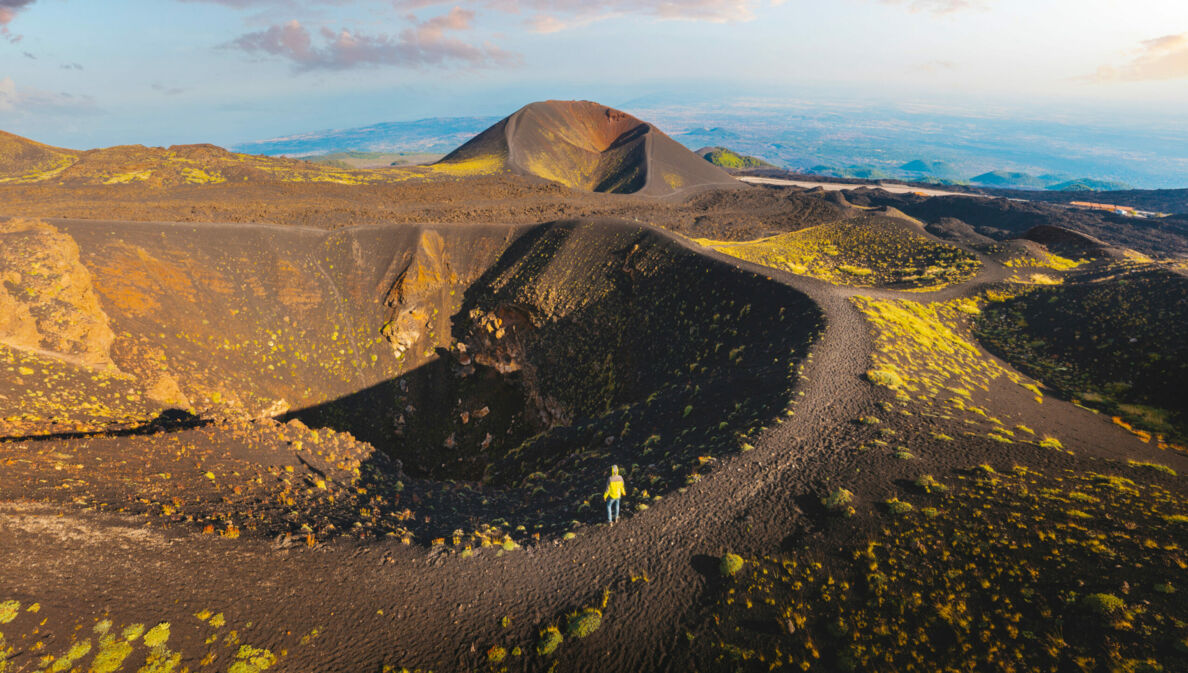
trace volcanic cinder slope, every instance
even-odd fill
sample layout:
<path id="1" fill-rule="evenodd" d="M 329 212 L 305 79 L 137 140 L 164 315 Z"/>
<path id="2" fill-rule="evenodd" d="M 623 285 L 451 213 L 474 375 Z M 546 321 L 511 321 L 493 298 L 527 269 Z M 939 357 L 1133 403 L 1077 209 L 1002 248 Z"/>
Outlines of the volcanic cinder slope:
<path id="1" fill-rule="evenodd" d="M 3 175 L 0 175 L 0 182 L 29 182 L 54 176 L 72 165 L 77 159 L 76 153 L 36 142 L 0 130 L 0 166 L 3 166 Z"/>
<path id="2" fill-rule="evenodd" d="M 0 418 L 8 418 L 6 436 L 143 428 L 167 408 L 216 419 L 298 419 L 308 426 L 343 431 L 383 451 L 416 478 L 472 480 L 492 487 L 489 507 L 458 503 L 465 511 L 407 525 L 425 539 L 448 535 L 481 510 L 489 518 L 513 518 L 538 533 L 566 529 L 586 499 L 583 489 L 602 456 L 637 462 L 629 449 L 672 434 L 684 409 L 724 408 L 739 386 L 750 391 L 746 400 L 714 412 L 715 423 L 683 426 L 683 453 L 710 454 L 737 449 L 737 435 L 782 409 L 808 339 L 819 329 L 817 309 L 796 292 L 706 260 L 641 227 L 610 221 L 519 226 L 372 226 L 335 230 L 246 226 L 0 221 L 7 285 L 0 301 L 12 318 L 0 322 L 0 349 L 13 377 L 0 381 Z M 677 463 L 650 467 L 651 491 L 659 495 L 682 483 L 689 466 Z M 236 521 L 245 530 L 298 533 L 297 528 L 278 521 Z"/>
<path id="3" fill-rule="evenodd" d="M 546 181 L 495 151 L 416 170 L 344 171 L 193 146 L 68 152 L 13 138 L 0 192 L 0 671 L 297 672 L 491 671 L 1188 671 L 1188 604 L 1181 600 L 1188 516 L 1182 406 L 1167 404 L 1183 373 L 1185 241 L 1174 221 L 1140 223 L 1015 202 L 897 196 L 868 189 L 830 195 L 795 188 L 665 184 L 665 198 L 584 190 L 646 184 L 656 162 L 605 164 L 643 148 L 628 119 L 615 129 L 605 108 L 546 104 L 526 108 L 548 168 L 581 189 Z M 622 521 L 608 527 L 601 493 L 612 464 L 628 479 Z"/>
<path id="4" fill-rule="evenodd" d="M 442 164 L 482 166 L 497 165 L 519 173 L 541 177 L 572 187 L 590 191 L 665 196 L 701 187 L 728 187 L 739 185 L 729 174 L 699 157 L 651 125 L 623 112 L 590 101 L 546 101 L 527 105 L 480 134 L 441 160 Z"/>

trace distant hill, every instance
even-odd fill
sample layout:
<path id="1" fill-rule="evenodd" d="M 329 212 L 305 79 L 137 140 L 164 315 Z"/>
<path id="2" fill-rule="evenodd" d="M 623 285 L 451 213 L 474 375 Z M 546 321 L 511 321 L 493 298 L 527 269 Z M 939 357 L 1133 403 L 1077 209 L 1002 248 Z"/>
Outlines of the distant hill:
<path id="1" fill-rule="evenodd" d="M 904 164 L 900 166 L 900 169 L 912 172 L 931 172 L 933 164 L 938 164 L 942 162 L 927 162 L 917 159 Z"/>
<path id="2" fill-rule="evenodd" d="M 871 180 L 879 180 L 890 179 L 894 177 L 882 168 L 864 165 L 853 165 L 840 167 L 825 165 L 816 165 L 807 170 L 807 175 L 812 175 L 846 179 Z"/>
<path id="3" fill-rule="evenodd" d="M 1051 174 L 1036 176 L 1022 172 L 992 171 L 970 178 L 970 184 L 988 187 L 1011 189 L 1044 189 L 1054 191 L 1101 191 L 1130 189 L 1128 184 L 1084 177 L 1072 179 L 1065 175 Z"/>
<path id="4" fill-rule="evenodd" d="M 1081 178 L 1046 186 L 1045 189 L 1053 191 L 1107 191 L 1126 190 L 1132 187 L 1124 183 L 1092 179 L 1088 178 Z"/>
<path id="5" fill-rule="evenodd" d="M 435 154 L 445 154 L 497 121 L 497 117 L 462 117 L 458 118 L 431 118 L 414 121 L 382 123 L 359 128 L 322 131 L 243 143 L 233 146 L 235 151 L 273 156 L 303 157 L 349 151 L 374 152 L 419 152 Z"/>
<path id="6" fill-rule="evenodd" d="M 68 186 L 98 185 L 111 186 L 113 191 L 145 188 L 155 190 L 182 187 L 221 185 L 250 185 L 266 183 L 314 183 L 352 185 L 399 182 L 415 178 L 452 178 L 457 176 L 450 166 L 403 166 L 400 154 L 380 155 L 346 153 L 322 158 L 320 163 L 296 159 L 235 153 L 210 144 L 177 145 L 166 148 L 126 145 L 82 151 L 52 147 L 0 131 L 0 185 L 36 184 L 50 182 Z M 435 156 L 407 155 L 405 159 L 431 160 Z"/>
<path id="7" fill-rule="evenodd" d="M 869 180 L 873 180 L 886 179 L 892 177 L 889 173 L 877 167 L 861 166 L 850 166 L 836 171 L 837 177 L 852 178 L 857 178 Z"/>
<path id="8" fill-rule="evenodd" d="M 928 161 L 917 159 L 898 166 L 900 171 L 925 179 L 930 177 L 944 182 L 953 181 L 959 181 L 962 177 L 959 171 L 949 163 L 942 161 Z"/>
<path id="9" fill-rule="evenodd" d="M 932 176 L 924 176 L 913 181 L 929 185 L 944 186 L 963 186 L 968 184 L 965 180 L 944 178 Z"/>
<path id="10" fill-rule="evenodd" d="M 77 161 L 79 153 L 46 145 L 9 133 L 0 131 L 0 183 L 19 182 L 33 182 L 53 176 L 68 168 Z"/>
<path id="11" fill-rule="evenodd" d="M 695 153 L 713 164 L 720 167 L 730 169 L 763 168 L 775 167 L 775 165 L 757 157 L 737 153 L 725 147 L 719 146 L 715 147 L 703 147 Z"/>
<path id="12" fill-rule="evenodd" d="M 500 170 L 541 177 L 573 188 L 599 192 L 636 193 L 659 196 L 692 187 L 710 185 L 725 187 L 742 185 L 723 170 L 703 160 L 653 126 L 626 113 L 590 101 L 546 101 L 529 104 L 492 126 L 445 157 L 438 165 L 452 166 L 457 172 Z"/>
<path id="13" fill-rule="evenodd" d="M 971 184 L 993 187 L 1034 188 L 1038 189 L 1046 186 L 1044 181 L 1040 178 L 1027 173 L 1003 171 L 992 171 L 975 176 L 970 179 Z"/>

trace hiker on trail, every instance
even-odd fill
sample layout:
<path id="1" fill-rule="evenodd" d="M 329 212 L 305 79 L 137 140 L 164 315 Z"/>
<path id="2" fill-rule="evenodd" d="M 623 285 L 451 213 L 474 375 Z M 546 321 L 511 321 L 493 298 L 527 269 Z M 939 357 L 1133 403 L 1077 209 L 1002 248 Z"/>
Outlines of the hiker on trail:
<path id="1" fill-rule="evenodd" d="M 623 477 L 619 473 L 619 467 L 616 465 L 612 467 L 612 474 L 608 481 L 607 487 L 604 493 L 604 498 L 607 502 L 607 507 L 608 523 L 612 524 L 619 520 L 620 506 L 620 498 L 626 494 L 626 490 Z"/>

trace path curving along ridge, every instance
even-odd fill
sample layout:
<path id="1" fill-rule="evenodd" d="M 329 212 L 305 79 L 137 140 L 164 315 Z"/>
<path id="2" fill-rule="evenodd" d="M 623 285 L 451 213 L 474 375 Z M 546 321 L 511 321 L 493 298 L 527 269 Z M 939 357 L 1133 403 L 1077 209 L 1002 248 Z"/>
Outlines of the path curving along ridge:
<path id="1" fill-rule="evenodd" d="M 512 552 L 482 548 L 471 558 L 430 552 L 389 540 L 361 543 L 342 542 L 315 549 L 277 549 L 265 539 L 219 539 L 184 528 L 146 529 L 138 519 L 53 505 L 8 502 L 0 506 L 0 587 L 38 596 L 48 616 L 67 615 L 71 609 L 110 610 L 115 619 L 183 621 L 198 610 L 215 609 L 237 623 L 255 623 L 241 633 L 278 651 L 287 642 L 274 623 L 293 633 L 320 629 L 313 646 L 292 646 L 274 671 L 380 671 L 384 665 L 442 671 L 482 670 L 492 647 L 516 644 L 525 650 L 514 666 L 530 670 L 587 671 L 682 671 L 688 662 L 682 659 L 683 624 L 697 615 L 700 594 L 713 586 L 717 557 L 728 551 L 760 553 L 780 545 L 807 518 L 798 503 L 855 461 L 853 420 L 875 408 L 880 394 L 862 378 L 875 346 L 870 328 L 852 302 L 854 296 L 930 301 L 969 296 L 1006 277 L 1006 269 L 984 258 L 982 271 L 969 282 L 930 293 L 845 288 L 744 262 L 703 248 L 663 230 L 640 226 L 651 237 L 747 275 L 789 288 L 810 298 L 823 314 L 824 328 L 791 392 L 789 411 L 752 440 L 755 449 L 725 457 L 702 478 L 612 525 L 583 526 L 572 540 L 550 539 Z M 563 622 L 564 614 L 582 607 L 604 605 L 601 629 L 589 639 L 569 639 L 548 659 L 530 651 L 542 627 Z M 1066 424 L 1123 441 L 1121 431 L 1060 402 L 1045 410 Z"/>

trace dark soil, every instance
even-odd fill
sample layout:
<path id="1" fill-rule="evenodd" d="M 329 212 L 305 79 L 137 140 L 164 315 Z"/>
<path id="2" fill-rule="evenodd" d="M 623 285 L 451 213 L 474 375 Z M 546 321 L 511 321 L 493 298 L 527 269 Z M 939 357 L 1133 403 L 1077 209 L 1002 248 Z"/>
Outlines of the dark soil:
<path id="1" fill-rule="evenodd" d="M 1187 458 L 1035 386 L 971 342 L 965 361 L 884 338 L 851 299 L 921 306 L 973 297 L 1012 273 L 981 253 L 978 276 L 933 293 L 845 287 L 739 261 L 644 223 L 595 220 L 522 227 L 518 224 L 611 213 L 713 238 L 748 239 L 850 216 L 844 204 L 794 190 L 747 189 L 666 202 L 540 187 L 524 177 L 396 185 L 213 185 L 161 188 L 4 186 L 5 214 L 265 221 L 284 227 L 60 221 L 50 223 L 73 240 L 114 337 L 109 351 L 79 336 L 3 345 L 0 458 L 0 648 L 16 670 L 85 669 L 344 671 L 489 671 L 888 670 L 1144 670 L 1184 669 L 1185 607 L 1174 595 L 1182 575 Z M 5 262 L 6 294 L 49 328 L 40 293 L 82 276 L 71 263 L 30 273 L 21 258 Z M 933 376 L 939 393 L 875 386 L 865 374 L 887 352 Z M 897 205 L 1011 233 L 1025 223 L 1002 211 L 909 200 Z M 599 496 L 612 463 L 623 466 L 628 488 L 621 523 L 605 525 Z M 65 359 L 83 342 L 111 358 L 116 370 Z M 841 487 L 851 492 L 852 515 L 833 514 L 822 501 Z M 66 323 L 89 313 L 84 293 L 55 308 Z M 549 626 L 566 634 L 555 652 L 536 651 Z M 728 552 L 744 558 L 740 574 L 724 577 L 719 560 Z M 599 627 L 578 629 L 576 614 L 599 609 Z M 461 226 L 379 226 L 438 218 Z M 947 494 L 917 486 L 925 473 L 949 487 Z M 196 416 L 167 411 L 179 391 Z M 969 314 L 944 327 L 968 340 Z"/>
<path id="2" fill-rule="evenodd" d="M 1101 212 L 1071 209 L 1049 204 L 1000 198 L 938 197 L 928 198 L 910 194 L 900 195 L 878 190 L 864 190 L 860 199 L 851 191 L 849 199 L 857 205 L 892 206 L 929 224 L 939 223 L 945 218 L 955 219 L 971 226 L 976 233 L 997 240 L 1019 237 L 1035 226 L 1053 225 L 1088 234 L 1114 246 L 1133 249 L 1156 258 L 1188 255 L 1188 222 L 1176 217 L 1141 219 Z"/>
<path id="3" fill-rule="evenodd" d="M 1188 343 L 1182 336 L 1183 327 L 1188 324 L 1188 277 L 1172 271 L 1142 266 L 1136 269 L 1112 268 L 1074 275 L 1058 286 L 1036 287 L 1012 299 L 988 305 L 976 329 L 986 346 L 1028 374 L 1074 398 L 1158 432 L 1168 434 L 1181 443 L 1188 433 L 1188 397 L 1183 391 L 1188 372 Z"/>

